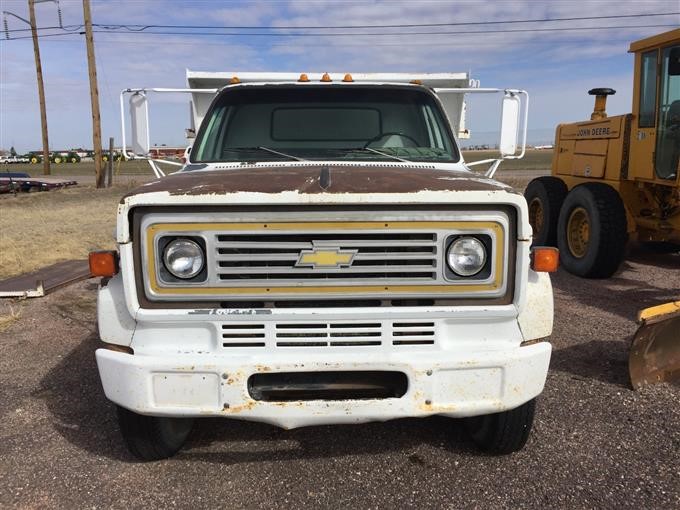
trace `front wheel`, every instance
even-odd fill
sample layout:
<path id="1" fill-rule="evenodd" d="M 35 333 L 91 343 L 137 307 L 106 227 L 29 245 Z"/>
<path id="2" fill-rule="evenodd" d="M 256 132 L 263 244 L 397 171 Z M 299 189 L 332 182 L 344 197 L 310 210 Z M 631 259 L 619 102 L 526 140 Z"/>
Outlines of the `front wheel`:
<path id="1" fill-rule="evenodd" d="M 465 424 L 469 434 L 479 448 L 493 454 L 509 454 L 521 450 L 527 442 L 533 423 L 535 411 L 536 399 L 532 399 L 519 407 L 508 411 L 488 415 L 466 418 Z"/>
<path id="2" fill-rule="evenodd" d="M 558 223 L 558 244 L 561 262 L 567 271 L 578 276 L 589 278 L 608 278 L 616 272 L 624 258 L 628 234 L 625 208 L 621 198 L 615 189 L 603 183 L 587 183 L 576 187 L 570 191 L 562 206 Z"/>
<path id="3" fill-rule="evenodd" d="M 147 416 L 138 414 L 121 407 L 117 406 L 119 426 L 125 442 L 130 452 L 136 457 L 144 461 L 150 461 L 159 460 L 171 457 L 179 451 L 185 442 L 193 426 L 193 418 L 174 418 Z"/>

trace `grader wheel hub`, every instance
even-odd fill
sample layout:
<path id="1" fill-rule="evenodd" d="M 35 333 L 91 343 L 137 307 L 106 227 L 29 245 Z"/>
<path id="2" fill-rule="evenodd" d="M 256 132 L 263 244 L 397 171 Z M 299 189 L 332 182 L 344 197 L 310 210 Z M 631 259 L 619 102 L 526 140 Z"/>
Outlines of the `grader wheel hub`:
<path id="1" fill-rule="evenodd" d="M 543 205 L 540 199 L 536 197 L 530 202 L 529 207 L 529 220 L 532 227 L 534 231 L 534 235 L 538 234 L 542 231 L 543 227 L 544 213 Z"/>
<path id="2" fill-rule="evenodd" d="M 577 207 L 572 212 L 569 217 L 567 224 L 567 240 L 569 249 L 573 256 L 577 258 L 583 258 L 587 253 L 590 236 L 590 220 L 587 211 L 582 207 Z"/>

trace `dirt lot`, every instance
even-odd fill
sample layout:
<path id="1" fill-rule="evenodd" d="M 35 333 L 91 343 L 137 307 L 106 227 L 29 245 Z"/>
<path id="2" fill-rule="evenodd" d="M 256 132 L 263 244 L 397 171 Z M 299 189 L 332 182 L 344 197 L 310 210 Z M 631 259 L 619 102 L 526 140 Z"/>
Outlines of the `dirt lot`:
<path id="1" fill-rule="evenodd" d="M 199 420 L 185 449 L 174 459 L 151 464 L 137 464 L 122 445 L 112 406 L 102 395 L 93 355 L 97 344 L 94 281 L 83 282 L 40 300 L 0 302 L 0 314 L 15 317 L 0 327 L 0 399 L 3 403 L 0 434 L 0 507 L 128 507 L 132 506 L 185 507 L 299 507 L 540 507 L 678 508 L 680 504 L 680 386 L 659 385 L 638 393 L 628 389 L 626 371 L 627 352 L 636 309 L 678 297 L 680 266 L 678 256 L 653 256 L 635 248 L 621 273 L 609 281 L 585 281 L 560 272 L 554 277 L 557 316 L 553 340 L 555 350 L 546 389 L 541 398 L 534 431 L 526 448 L 521 453 L 499 458 L 478 454 L 457 421 L 434 417 L 355 426 L 317 427 L 285 431 L 266 425 L 215 419 Z"/>

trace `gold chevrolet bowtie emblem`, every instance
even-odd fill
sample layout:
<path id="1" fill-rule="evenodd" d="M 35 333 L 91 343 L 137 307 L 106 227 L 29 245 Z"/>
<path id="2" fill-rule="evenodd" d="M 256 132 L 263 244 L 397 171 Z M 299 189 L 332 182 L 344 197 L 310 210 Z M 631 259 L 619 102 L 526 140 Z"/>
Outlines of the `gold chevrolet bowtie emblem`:
<path id="1" fill-rule="evenodd" d="M 350 267 L 357 250 L 341 250 L 338 248 L 327 248 L 325 249 L 316 248 L 309 250 L 302 250 L 298 259 L 295 265 L 297 267 L 328 268 L 333 268 Z"/>

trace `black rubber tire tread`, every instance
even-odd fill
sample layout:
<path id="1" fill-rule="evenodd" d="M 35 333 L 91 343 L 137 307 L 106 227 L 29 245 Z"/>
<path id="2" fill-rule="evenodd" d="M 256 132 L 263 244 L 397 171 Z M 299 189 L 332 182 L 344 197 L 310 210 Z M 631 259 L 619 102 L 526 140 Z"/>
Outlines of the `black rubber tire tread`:
<path id="1" fill-rule="evenodd" d="M 586 278 L 609 278 L 616 272 L 624 259 L 626 246 L 628 239 L 626 214 L 623 202 L 618 192 L 609 185 L 602 183 L 588 183 L 577 186 L 570 191 L 563 204 L 558 223 L 558 247 L 560 251 L 561 264 L 571 273 Z M 566 224 L 572 211 L 577 207 L 583 207 L 587 212 L 590 222 L 590 242 L 585 256 L 581 258 L 574 257 L 570 252 L 566 236 Z"/>
<path id="2" fill-rule="evenodd" d="M 466 424 L 471 437 L 478 447 L 489 453 L 503 455 L 512 453 L 521 450 L 526 444 L 532 428 L 535 413 L 536 401 L 535 398 L 516 408 L 511 410 L 479 417 L 468 418 Z"/>
<path id="3" fill-rule="evenodd" d="M 191 430 L 192 419 L 186 418 L 187 431 L 174 437 L 168 437 L 168 433 L 164 428 L 164 420 L 179 420 L 175 418 L 169 418 L 140 415 L 117 405 L 117 412 L 120 429 L 124 440 L 129 450 L 134 456 L 143 461 L 153 461 L 165 459 L 171 457 L 180 450 Z"/>
<path id="4" fill-rule="evenodd" d="M 535 232 L 533 237 L 532 246 L 557 246 L 557 228 L 560 210 L 568 192 L 567 186 L 561 179 L 551 176 L 542 176 L 531 181 L 528 185 L 524 193 L 525 198 L 529 205 L 533 199 L 537 198 L 542 202 L 544 214 L 543 223 L 544 227 L 542 232 L 538 236 Z"/>

